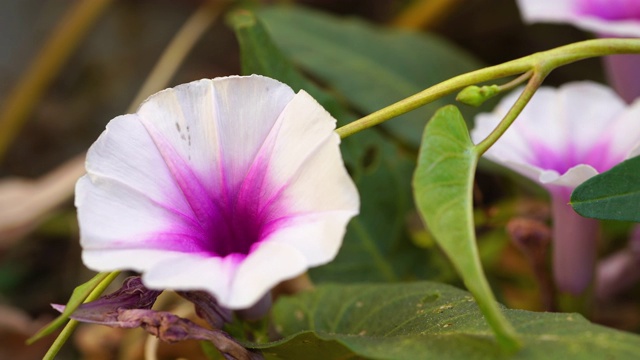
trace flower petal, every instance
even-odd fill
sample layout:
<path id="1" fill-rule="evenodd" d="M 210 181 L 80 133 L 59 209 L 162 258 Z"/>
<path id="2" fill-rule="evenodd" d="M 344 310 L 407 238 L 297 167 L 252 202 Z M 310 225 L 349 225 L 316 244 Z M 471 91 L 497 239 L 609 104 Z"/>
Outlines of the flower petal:
<path id="1" fill-rule="evenodd" d="M 309 267 L 308 262 L 297 248 L 272 242 L 264 242 L 254 251 L 245 258 L 227 258 L 204 257 L 185 254 L 180 254 L 163 262 L 158 263 L 144 274 L 143 279 L 146 285 L 151 288 L 168 288 L 186 290 L 204 290 L 216 296 L 217 300 L 227 308 L 232 309 L 244 309 L 249 307 L 259 300 L 270 289 L 282 281 L 296 276 L 302 273 Z"/>
<path id="2" fill-rule="evenodd" d="M 148 198 L 145 194 L 107 178 L 98 177 L 91 181 L 88 175 L 79 180 L 76 186 L 77 197 L 76 204 L 79 208 L 78 219 L 81 225 L 81 244 L 86 251 L 127 249 L 168 249 L 177 248 L 185 250 L 181 243 L 188 239 L 199 239 L 200 235 L 196 222 L 192 218 Z M 200 251 L 197 247 L 192 246 L 188 251 L 193 252 Z"/>
<path id="3" fill-rule="evenodd" d="M 624 159 L 640 140 L 640 123 L 634 120 L 640 115 L 640 102 L 628 108 L 620 98 L 610 89 L 602 85 L 589 82 L 578 82 L 565 85 L 557 89 L 547 88 L 539 89 L 519 117 L 503 136 L 486 154 L 488 158 L 511 168 L 543 184 L 574 187 L 599 172 L 606 171 Z M 475 142 L 481 141 L 496 127 L 518 97 L 520 91 L 516 91 L 504 98 L 492 113 L 478 115 L 475 127 L 471 134 Z"/>
<path id="4" fill-rule="evenodd" d="M 298 247 L 289 246 L 274 242 L 267 241 L 261 244 L 257 250 L 251 253 L 239 267 L 231 285 L 225 301 L 233 308 L 238 309 L 244 309 L 249 307 L 261 299 L 264 294 L 281 281 L 293 278 L 303 273 L 309 267 L 308 262 L 304 255 L 299 251 Z M 275 261 L 275 259 L 286 259 L 286 261 Z"/>
<path id="5" fill-rule="evenodd" d="M 207 185 L 212 194 L 222 187 L 230 190 L 243 179 L 256 154 L 281 112 L 294 95 L 293 91 L 286 85 L 261 76 L 239 77 L 233 76 L 211 80 L 205 79 L 162 91 L 143 103 L 138 112 L 147 125 L 155 127 L 168 143 L 172 144 L 181 158 L 190 163 L 201 181 Z"/>
<path id="6" fill-rule="evenodd" d="M 215 296 L 222 306 L 232 309 L 239 308 L 233 304 L 229 304 L 227 300 L 232 280 L 236 273 L 239 265 L 245 259 L 232 256 L 228 256 L 224 258 L 181 253 L 174 253 L 172 257 L 161 259 L 143 274 L 143 281 L 149 288 L 183 290 L 206 290 Z"/>
<path id="7" fill-rule="evenodd" d="M 335 257 L 341 242 L 346 224 L 357 212 L 359 201 L 357 190 L 345 171 L 340 155 L 338 145 L 340 141 L 338 135 L 333 132 L 336 122 L 323 120 L 330 116 L 306 93 L 301 90 L 286 108 L 281 116 L 281 124 L 273 139 L 274 143 L 269 160 L 269 175 L 273 182 L 281 186 L 263 192 L 264 205 L 277 199 L 279 203 L 286 204 L 288 209 L 285 215 L 276 212 L 269 219 L 269 225 L 281 229 L 269 237 L 269 241 L 296 242 L 298 249 L 304 253 L 311 266 L 323 264 Z M 293 136 L 300 140 L 292 145 L 288 140 Z M 251 184 L 261 183 L 254 180 Z"/>
<path id="8" fill-rule="evenodd" d="M 637 19 L 621 20 L 611 20 L 593 15 L 584 13 L 581 9 L 581 0 L 517 0 L 518 6 L 525 21 L 531 23 L 541 22 L 554 23 L 568 23 L 584 30 L 594 32 L 601 35 L 623 37 L 640 37 L 640 23 Z"/>
<path id="9" fill-rule="evenodd" d="M 285 84 L 260 76 L 250 76 L 198 81 L 163 91 L 149 98 L 140 108 L 137 114 L 115 118 L 89 151 L 86 176 L 77 182 L 76 197 L 83 250 L 83 260 L 90 268 L 100 271 L 131 269 L 143 272 L 143 280 L 150 289 L 207 290 L 225 307 L 236 309 L 249 307 L 280 281 L 299 275 L 308 267 L 326 263 L 336 256 L 349 219 L 358 213 L 359 202 L 357 190 L 344 168 L 339 149 L 339 137 L 334 133 L 335 121 L 316 101 L 303 91 L 296 94 Z"/>
<path id="10" fill-rule="evenodd" d="M 167 206 L 183 213 L 190 213 L 189 208 L 179 188 L 175 186 L 175 181 L 164 161 L 137 115 L 124 115 L 113 119 L 107 126 L 106 130 L 92 146 L 87 155 L 86 166 L 89 180 L 98 179 L 107 179 L 136 191 L 153 201 Z M 85 192 L 77 190 L 76 203 L 82 200 L 78 196 Z"/>

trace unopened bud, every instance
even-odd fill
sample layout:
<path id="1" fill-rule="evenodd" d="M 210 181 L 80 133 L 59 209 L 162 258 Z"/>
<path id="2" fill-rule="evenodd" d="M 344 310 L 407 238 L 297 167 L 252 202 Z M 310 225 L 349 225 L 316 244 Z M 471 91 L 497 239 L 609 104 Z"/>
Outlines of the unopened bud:
<path id="1" fill-rule="evenodd" d="M 493 85 L 478 87 L 480 86 L 472 85 L 474 86 L 469 86 L 460 91 L 456 97 L 456 100 L 464 104 L 476 107 L 482 105 L 484 102 L 498 94 L 500 91 L 500 87 L 497 85 Z"/>

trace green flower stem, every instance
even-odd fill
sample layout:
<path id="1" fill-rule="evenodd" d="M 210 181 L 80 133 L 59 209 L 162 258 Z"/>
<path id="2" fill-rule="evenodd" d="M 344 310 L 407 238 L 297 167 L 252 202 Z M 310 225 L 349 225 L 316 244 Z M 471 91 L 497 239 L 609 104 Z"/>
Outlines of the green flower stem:
<path id="1" fill-rule="evenodd" d="M 499 91 L 501 92 L 511 90 L 532 77 L 533 73 L 533 71 L 531 70 L 521 75 L 515 79 L 502 85 L 498 86 Z"/>
<path id="2" fill-rule="evenodd" d="M 495 129 L 483 140 L 474 147 L 478 158 L 485 152 L 499 139 L 515 120 L 533 96 L 542 83 L 547 74 L 543 74 L 540 72 L 534 72 L 523 92 L 520 95 L 517 100 Z"/>
<path id="3" fill-rule="evenodd" d="M 598 39 L 580 42 L 533 54 L 525 57 L 460 75 L 435 85 L 425 90 L 368 115 L 362 118 L 337 129 L 336 132 L 343 138 L 379 124 L 434 101 L 442 97 L 468 86 L 505 77 L 522 74 L 530 71 L 534 72 L 532 78 L 538 77 L 542 80 L 555 68 L 577 61 L 589 58 L 615 54 L 640 53 L 640 39 Z"/>
<path id="4" fill-rule="evenodd" d="M 42 359 L 45 360 L 54 360 L 56 355 L 74 331 L 78 324 L 78 321 L 71 319 L 63 329 Z M 90 302 L 96 300 L 120 273 L 118 270 L 110 273 L 105 273 L 105 277 L 93 291 L 89 295 L 85 300 L 84 303 Z"/>

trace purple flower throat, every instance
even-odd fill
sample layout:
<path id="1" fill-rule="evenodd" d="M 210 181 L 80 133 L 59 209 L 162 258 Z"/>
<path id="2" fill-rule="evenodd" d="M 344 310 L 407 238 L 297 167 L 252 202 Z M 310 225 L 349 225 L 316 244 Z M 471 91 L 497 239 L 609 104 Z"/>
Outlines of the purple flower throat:
<path id="1" fill-rule="evenodd" d="M 160 151 L 168 168 L 191 209 L 191 214 L 183 214 L 169 206 L 165 206 L 181 216 L 188 227 L 166 231 L 154 241 L 154 247 L 169 250 L 192 253 L 201 253 L 209 256 L 224 257 L 231 255 L 239 255 L 243 258 L 251 252 L 253 248 L 275 230 L 277 225 L 288 218 L 287 212 L 282 210 L 280 197 L 286 184 L 272 192 L 266 191 L 274 188 L 268 178 L 268 160 L 258 156 L 240 183 L 233 185 L 227 185 L 224 180 L 224 175 L 229 169 L 223 164 L 221 165 L 222 185 L 212 191 L 208 189 L 189 163 L 176 153 L 174 149 L 168 146 L 162 146 L 168 142 L 157 134 L 150 132 Z"/>

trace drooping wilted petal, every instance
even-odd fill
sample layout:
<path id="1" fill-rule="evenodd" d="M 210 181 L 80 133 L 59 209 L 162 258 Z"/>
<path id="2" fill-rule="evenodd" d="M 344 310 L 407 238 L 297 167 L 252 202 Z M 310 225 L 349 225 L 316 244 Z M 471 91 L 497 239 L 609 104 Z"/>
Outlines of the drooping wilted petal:
<path id="1" fill-rule="evenodd" d="M 143 285 L 139 276 L 134 276 L 125 279 L 121 288 L 94 301 L 80 305 L 73 313 L 70 317 L 79 321 L 93 323 L 97 323 L 112 326 L 122 327 L 122 324 L 118 322 L 118 317 L 121 310 L 134 309 L 151 309 L 161 291 L 149 290 Z M 58 311 L 63 312 L 65 308 L 65 305 L 52 304 L 52 307 Z"/>
<path id="2" fill-rule="evenodd" d="M 119 320 L 129 328 L 141 327 L 148 332 L 163 341 L 171 343 L 187 340 L 199 340 L 210 341 L 223 355 L 226 359 L 235 360 L 258 360 L 263 358 L 260 354 L 251 352 L 239 344 L 227 334 L 219 330 L 211 330 L 203 328 L 189 320 L 177 316 L 168 312 L 148 310 L 122 310 L 119 316 Z"/>
<path id="3" fill-rule="evenodd" d="M 108 124 L 107 129 L 90 149 L 87 158 L 87 174 L 77 183 L 76 194 L 84 262 L 90 268 L 101 271 L 130 269 L 142 272 L 145 285 L 156 289 L 205 290 L 215 296 L 220 305 L 233 310 L 250 307 L 278 282 L 299 275 L 309 267 L 326 263 L 336 255 L 348 221 L 358 212 L 359 202 L 357 191 L 345 169 L 339 151 L 339 137 L 334 133 L 335 121 L 316 101 L 303 91 L 296 94 L 287 86 L 272 79 L 259 76 L 241 77 L 235 76 L 194 82 L 163 91 L 149 98 L 135 114 L 118 117 Z"/>
<path id="4" fill-rule="evenodd" d="M 140 308 L 136 309 L 118 308 L 102 319 L 98 319 L 93 315 L 86 317 L 85 309 L 80 309 L 73 313 L 72 318 L 82 322 L 94 323 L 108 326 L 129 329 L 140 327 L 151 334 L 157 337 L 162 341 L 172 343 L 187 340 L 199 340 L 210 341 L 223 355 L 228 360 L 256 360 L 263 359 L 261 354 L 249 351 L 224 332 L 216 329 L 210 330 L 202 327 L 187 319 L 182 318 L 168 312 Z M 65 306 L 53 306 L 62 313 Z"/>
<path id="5" fill-rule="evenodd" d="M 214 297 L 205 291 L 179 291 L 176 293 L 194 304 L 197 315 L 201 318 L 205 319 L 209 325 L 215 329 L 221 329 L 225 323 L 230 323 L 233 319 L 233 315 L 231 311 L 220 306 Z"/>

